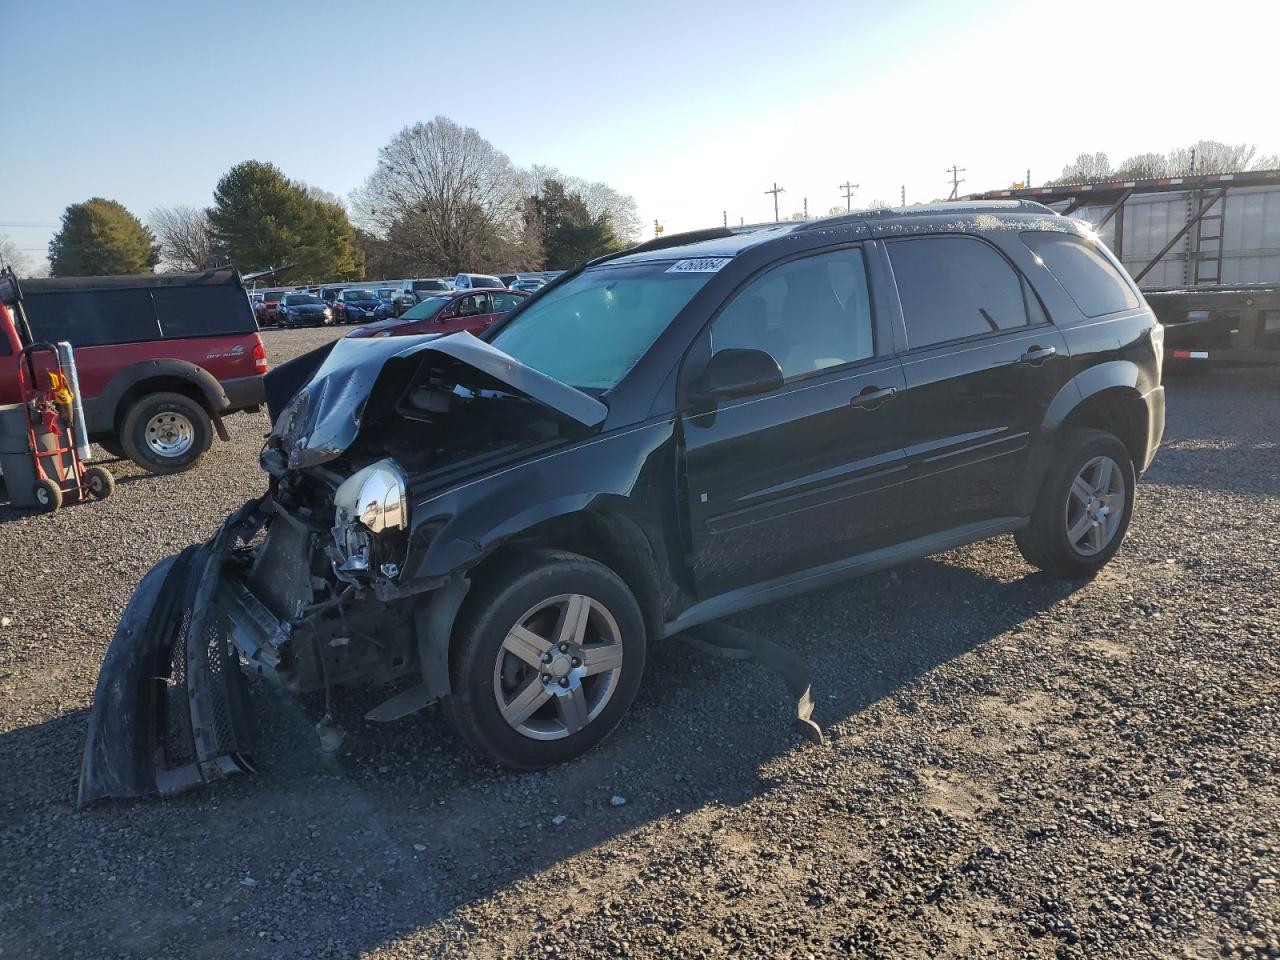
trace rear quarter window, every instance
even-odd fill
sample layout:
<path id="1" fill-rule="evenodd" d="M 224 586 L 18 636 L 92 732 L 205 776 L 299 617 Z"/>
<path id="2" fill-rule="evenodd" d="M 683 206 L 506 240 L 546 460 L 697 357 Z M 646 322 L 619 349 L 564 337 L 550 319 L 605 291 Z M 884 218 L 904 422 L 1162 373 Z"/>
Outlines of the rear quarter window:
<path id="1" fill-rule="evenodd" d="M 1093 318 L 1139 307 L 1139 300 L 1130 283 L 1103 252 L 1093 244 L 1080 237 L 1060 233 L 1029 232 L 1021 234 L 1022 242 L 1034 253 L 1064 289 L 1084 315 Z"/>

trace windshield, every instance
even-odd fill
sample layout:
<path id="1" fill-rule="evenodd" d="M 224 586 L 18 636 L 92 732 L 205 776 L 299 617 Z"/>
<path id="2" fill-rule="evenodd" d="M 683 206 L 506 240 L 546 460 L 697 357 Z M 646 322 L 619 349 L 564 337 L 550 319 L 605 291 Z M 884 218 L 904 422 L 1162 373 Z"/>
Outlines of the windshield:
<path id="1" fill-rule="evenodd" d="M 570 385 L 590 389 L 607 389 L 617 384 L 713 273 L 668 272 L 669 262 L 649 263 L 614 266 L 605 265 L 587 270 L 557 288 L 541 294 L 495 334 L 490 343 L 530 367 Z"/>
<path id="2" fill-rule="evenodd" d="M 446 285 L 443 281 L 437 280 L 421 280 L 413 282 L 412 289 L 416 291 L 434 291 L 447 289 Z"/>
<path id="3" fill-rule="evenodd" d="M 469 283 L 472 288 L 500 288 L 505 285 L 498 278 L 489 276 L 479 275 L 470 275 L 469 279 Z"/>
<path id="4" fill-rule="evenodd" d="M 445 296 L 441 297 L 430 297 L 423 300 L 400 315 L 400 320 L 412 320 L 429 319 L 437 314 L 447 303 L 451 302 L 452 297 Z"/>
<path id="5" fill-rule="evenodd" d="M 389 299 L 394 296 L 395 290 L 391 288 L 378 288 L 375 292 L 378 299 Z"/>
<path id="6" fill-rule="evenodd" d="M 371 291 L 363 289 L 347 289 L 343 295 L 345 300 L 352 301 L 359 301 L 375 299 L 374 295 Z"/>
<path id="7" fill-rule="evenodd" d="M 288 295 L 284 296 L 283 301 L 286 306 L 295 306 L 315 304 L 321 303 L 317 297 L 307 294 L 298 294 L 296 295 Z"/>

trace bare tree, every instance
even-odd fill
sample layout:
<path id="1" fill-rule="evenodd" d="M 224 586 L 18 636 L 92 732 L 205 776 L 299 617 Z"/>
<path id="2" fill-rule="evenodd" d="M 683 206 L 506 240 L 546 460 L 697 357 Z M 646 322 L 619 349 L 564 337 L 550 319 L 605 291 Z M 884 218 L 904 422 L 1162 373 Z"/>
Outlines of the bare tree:
<path id="1" fill-rule="evenodd" d="M 872 199 L 867 205 L 868 209 L 877 210 L 890 208 L 891 204 L 889 202 L 879 199 Z"/>
<path id="2" fill-rule="evenodd" d="M 345 211 L 347 206 L 344 200 L 336 194 L 323 188 L 300 181 L 295 182 L 304 190 L 308 197 L 319 202 L 339 207 Z"/>
<path id="3" fill-rule="evenodd" d="M 19 250 L 12 238 L 5 234 L 0 234 L 0 267 L 10 267 L 18 276 L 28 276 L 29 261 L 27 256 Z"/>
<path id="4" fill-rule="evenodd" d="M 1106 153 L 1102 152 L 1092 153 L 1080 153 L 1075 160 L 1065 166 L 1060 177 L 1051 183 L 1064 184 L 1104 180 L 1109 179 L 1113 173 Z"/>
<path id="5" fill-rule="evenodd" d="M 156 207 L 149 213 L 149 224 L 159 243 L 161 251 L 161 267 L 163 272 L 194 272 L 208 269 L 215 261 L 215 250 L 210 231 L 210 225 L 206 211 L 188 206 Z"/>
<path id="6" fill-rule="evenodd" d="M 1150 179 L 1169 175 L 1169 160 L 1165 154 L 1148 152 L 1139 154 L 1126 159 L 1114 172 L 1114 177 L 1118 179 Z"/>
<path id="7" fill-rule="evenodd" d="M 642 227 L 634 198 L 622 193 L 602 182 L 592 181 L 562 173 L 557 167 L 545 165 L 533 165 L 530 169 L 521 172 L 522 188 L 527 196 L 541 196 L 542 185 L 548 180 L 556 181 L 564 186 L 566 193 L 579 195 L 593 218 L 606 214 L 615 234 L 625 246 L 640 242 Z"/>
<path id="8" fill-rule="evenodd" d="M 1269 169 L 1274 157 L 1263 158 L 1268 165 L 1257 165 L 1257 145 L 1245 143 L 1233 145 L 1211 140 L 1201 140 L 1189 146 L 1170 150 L 1168 157 L 1168 171 L 1170 175 L 1201 175 L 1238 172 L 1253 169 Z"/>
<path id="9" fill-rule="evenodd" d="M 375 234 L 411 251 L 427 271 L 446 273 L 499 266 L 497 261 L 517 243 L 522 233 L 519 181 L 508 157 L 483 138 L 475 129 L 461 126 L 440 115 L 430 122 L 406 127 L 380 150 L 377 168 L 351 197 L 356 220 Z"/>

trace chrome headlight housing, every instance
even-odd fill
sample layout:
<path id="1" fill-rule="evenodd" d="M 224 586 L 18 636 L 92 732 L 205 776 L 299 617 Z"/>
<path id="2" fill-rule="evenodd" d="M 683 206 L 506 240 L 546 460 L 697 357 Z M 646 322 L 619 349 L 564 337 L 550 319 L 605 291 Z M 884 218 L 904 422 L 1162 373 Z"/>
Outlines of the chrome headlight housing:
<path id="1" fill-rule="evenodd" d="M 407 488 L 402 471 L 393 459 L 388 458 L 370 465 L 356 472 L 339 486 L 334 496 L 334 504 L 339 524 L 357 522 L 374 534 L 390 529 L 404 529 L 408 523 Z"/>

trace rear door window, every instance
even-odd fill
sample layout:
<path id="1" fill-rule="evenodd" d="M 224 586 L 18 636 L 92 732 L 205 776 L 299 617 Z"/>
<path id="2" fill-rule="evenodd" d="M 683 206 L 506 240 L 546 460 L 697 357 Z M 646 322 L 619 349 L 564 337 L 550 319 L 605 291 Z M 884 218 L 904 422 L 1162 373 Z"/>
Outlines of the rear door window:
<path id="1" fill-rule="evenodd" d="M 1024 327 L 1028 324 L 1028 302 L 1032 303 L 1032 318 L 1038 323 L 1044 317 L 1027 284 L 1000 253 L 985 242 L 968 236 L 946 236 L 893 240 L 887 245 L 903 311 L 909 350 L 965 338 Z"/>
<path id="2" fill-rule="evenodd" d="M 1066 234 L 1045 232 L 1027 232 L 1020 235 L 1024 244 L 1036 254 L 1086 317 L 1096 317 L 1137 308 L 1140 302 L 1130 284 L 1106 255 L 1093 244 L 1083 238 Z"/>

